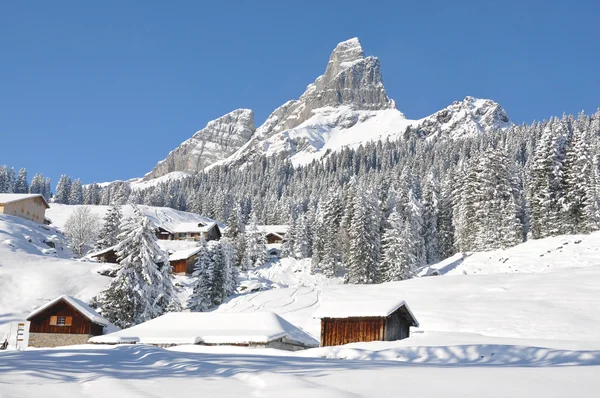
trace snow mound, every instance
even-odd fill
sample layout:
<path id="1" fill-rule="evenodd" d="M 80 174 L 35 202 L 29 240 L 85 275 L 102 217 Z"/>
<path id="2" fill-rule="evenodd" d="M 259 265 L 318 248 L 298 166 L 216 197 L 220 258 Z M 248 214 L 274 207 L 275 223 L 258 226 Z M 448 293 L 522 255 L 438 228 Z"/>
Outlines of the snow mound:
<path id="1" fill-rule="evenodd" d="M 91 338 L 89 342 L 109 344 L 137 342 L 148 344 L 234 344 L 265 343 L 283 338 L 285 340 L 301 343 L 310 346 L 318 346 L 318 342 L 309 335 L 273 313 L 267 312 L 239 313 L 189 312 L 179 312 L 175 313 L 169 313 L 135 326 L 110 334 Z"/>

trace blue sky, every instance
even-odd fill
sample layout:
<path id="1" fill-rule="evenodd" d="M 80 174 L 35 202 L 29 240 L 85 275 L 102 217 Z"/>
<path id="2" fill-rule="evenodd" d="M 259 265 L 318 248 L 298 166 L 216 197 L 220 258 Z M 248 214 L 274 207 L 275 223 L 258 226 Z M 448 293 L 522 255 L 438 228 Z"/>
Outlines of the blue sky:
<path id="1" fill-rule="evenodd" d="M 515 123 L 527 122 L 581 111 L 594 112 L 600 105 L 599 1 L 453 1 L 243 1 L 223 2 L 183 1 L 113 1 L 89 2 L 60 0 L 56 1 L 0 2 L 0 164 L 28 168 L 30 176 L 39 171 L 52 178 L 54 186 L 62 172 L 87 182 L 126 179 L 143 175 L 170 151 L 211 120 L 239 107 L 254 109 L 258 125 L 279 105 L 302 94 L 306 86 L 324 71 L 330 53 L 336 43 L 355 36 L 359 37 L 367 54 L 380 57 L 386 90 L 408 118 L 421 118 L 469 95 L 493 99 L 502 105 Z"/>

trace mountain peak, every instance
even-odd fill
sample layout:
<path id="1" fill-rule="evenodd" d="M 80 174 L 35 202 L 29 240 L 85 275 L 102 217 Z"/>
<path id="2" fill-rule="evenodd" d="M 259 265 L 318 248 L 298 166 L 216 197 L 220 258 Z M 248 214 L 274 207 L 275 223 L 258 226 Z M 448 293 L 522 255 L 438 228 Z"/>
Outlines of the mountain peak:
<path id="1" fill-rule="evenodd" d="M 338 44 L 332 52 L 330 56 L 325 75 L 333 77 L 337 75 L 342 70 L 350 66 L 355 62 L 364 59 L 364 51 L 358 38 L 352 38 Z"/>

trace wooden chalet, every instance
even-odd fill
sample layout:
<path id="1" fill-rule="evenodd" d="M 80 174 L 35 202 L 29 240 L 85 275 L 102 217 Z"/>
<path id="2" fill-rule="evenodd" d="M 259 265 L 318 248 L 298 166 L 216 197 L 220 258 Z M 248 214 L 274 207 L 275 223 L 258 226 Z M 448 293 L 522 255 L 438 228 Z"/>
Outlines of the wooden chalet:
<path id="1" fill-rule="evenodd" d="M 27 319 L 30 323 L 29 330 L 29 346 L 36 347 L 53 347 L 86 343 L 90 337 L 102 335 L 104 327 L 109 325 L 108 321 L 85 303 L 71 296 L 64 295 L 58 297 L 37 309 L 29 315 Z"/>
<path id="2" fill-rule="evenodd" d="M 195 222 L 191 223 L 181 223 L 174 226 L 168 226 L 162 225 L 157 228 L 156 233 L 157 238 L 161 240 L 187 240 L 198 241 L 203 237 L 206 241 L 215 240 L 219 240 L 222 235 L 218 224 L 215 222 L 206 223 L 202 222 Z"/>
<path id="3" fill-rule="evenodd" d="M 198 246 L 187 249 L 180 250 L 173 252 L 169 257 L 169 262 L 172 268 L 172 273 L 181 273 L 192 274 L 197 259 L 198 253 L 202 250 L 202 246 Z"/>
<path id="4" fill-rule="evenodd" d="M 285 237 L 289 228 L 289 225 L 258 225 L 257 228 L 259 232 L 263 233 L 268 244 L 281 244 L 286 240 Z"/>
<path id="5" fill-rule="evenodd" d="M 321 319 L 321 337 L 320 342 L 321 346 L 332 346 L 358 342 L 383 341 L 393 341 L 408 338 L 410 334 L 410 326 L 419 327 L 418 322 L 405 302 L 400 300 L 382 301 L 341 301 L 337 302 L 333 301 L 325 302 L 317 311 L 313 317 Z"/>

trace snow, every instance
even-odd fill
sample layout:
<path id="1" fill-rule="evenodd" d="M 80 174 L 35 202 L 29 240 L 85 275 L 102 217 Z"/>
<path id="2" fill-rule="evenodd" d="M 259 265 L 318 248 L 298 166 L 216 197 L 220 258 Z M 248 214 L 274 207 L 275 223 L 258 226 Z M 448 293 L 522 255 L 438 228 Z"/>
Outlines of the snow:
<path id="1" fill-rule="evenodd" d="M 263 288 L 255 293 L 239 293 L 210 314 L 273 312 L 318 339 L 321 324 L 313 316 L 321 303 L 366 300 L 405 299 L 420 322 L 420 328 L 411 328 L 411 338 L 395 342 L 354 343 L 343 346 L 316 348 L 294 353 L 270 349 L 199 345 L 175 347 L 167 350 L 141 344 L 110 346 L 96 345 L 0 352 L 0 397 L 36 397 L 46 394 L 94 397 L 117 396 L 195 396 L 375 397 L 396 395 L 400 392 L 417 396 L 478 397 L 590 397 L 600 388 L 600 263 L 600 233 L 583 236 L 566 236 L 530 241 L 510 249 L 460 255 L 431 267 L 440 271 L 440 275 L 378 285 L 341 285 L 342 277 L 330 280 L 309 272 L 310 260 L 283 259 L 242 275 L 243 282 Z M 14 217 L 0 216 L 0 241 L 12 240 L 14 247 L 0 244 L 0 339 L 9 332 L 8 325 L 24 319 L 29 312 L 60 294 L 68 294 L 86 302 L 111 280 L 96 273 L 96 264 L 42 256 L 40 239 L 49 234 L 60 236 L 56 231 Z"/>
<path id="2" fill-rule="evenodd" d="M 40 194 L 18 194 L 4 193 L 0 193 L 0 204 L 6 204 L 26 199 L 32 198 L 41 197 L 46 204 L 47 205 L 48 205 L 46 199 Z"/>
<path id="3" fill-rule="evenodd" d="M 130 187 L 135 190 L 140 190 L 145 189 L 156 186 L 162 183 L 167 183 L 170 181 L 174 181 L 183 179 L 192 175 L 188 172 L 182 171 L 175 171 L 167 174 L 163 176 L 152 179 L 144 182 L 142 178 L 136 179 L 130 183 Z"/>
<path id="4" fill-rule="evenodd" d="M 289 225 L 257 225 L 256 227 L 258 231 L 259 232 L 267 234 L 272 233 L 281 236 L 281 234 L 285 235 L 288 231 L 289 227 Z"/>
<path id="5" fill-rule="evenodd" d="M 354 299 L 352 300 L 325 301 L 320 305 L 313 317 L 316 318 L 340 318 L 363 317 L 386 317 L 390 315 L 399 308 L 404 306 L 414 319 L 415 326 L 419 326 L 412 312 L 404 300 L 393 299 L 383 300 L 368 300 Z"/>
<path id="6" fill-rule="evenodd" d="M 177 251 L 173 253 L 169 256 L 169 261 L 175 261 L 187 259 L 196 254 L 201 250 L 202 250 L 202 247 L 195 245 L 197 246 L 186 249 Z"/>
<path id="7" fill-rule="evenodd" d="M 187 222 L 186 223 L 182 223 L 175 225 L 176 226 L 169 230 L 174 233 L 197 233 L 208 232 L 218 223 L 214 222 L 207 223 Z M 169 228 L 164 227 L 167 229 Z"/>
<path id="8" fill-rule="evenodd" d="M 110 334 L 91 338 L 89 342 L 111 344 L 135 341 L 148 344 L 242 344 L 257 343 L 262 344 L 282 338 L 288 341 L 298 342 L 310 346 L 318 346 L 318 342 L 309 335 L 273 313 L 267 312 L 232 313 L 198 312 L 179 312 L 166 314 L 154 319 L 132 327 Z"/>
<path id="9" fill-rule="evenodd" d="M 139 205 L 137 207 L 158 226 L 161 226 L 169 230 L 175 230 L 179 224 L 196 223 L 194 224 L 202 223 L 207 225 L 216 221 L 194 213 L 185 212 L 165 207 L 158 207 Z M 46 215 L 52 219 L 54 225 L 62 229 L 66 221 L 76 208 L 82 206 L 86 206 L 90 208 L 93 213 L 103 218 L 111 206 L 66 205 L 52 203 L 50 209 L 46 210 Z M 131 205 L 125 205 L 121 208 L 124 217 L 129 217 L 133 215 L 133 209 Z M 218 228 L 225 229 L 224 224 L 217 222 Z"/>
<path id="10" fill-rule="evenodd" d="M 77 298 L 66 295 L 61 295 L 38 308 L 27 316 L 27 320 L 31 318 L 60 301 L 63 300 L 72 306 L 84 316 L 93 322 L 99 324 L 103 326 L 108 326 L 109 322 L 101 316 L 93 309 L 89 306 Z"/>

